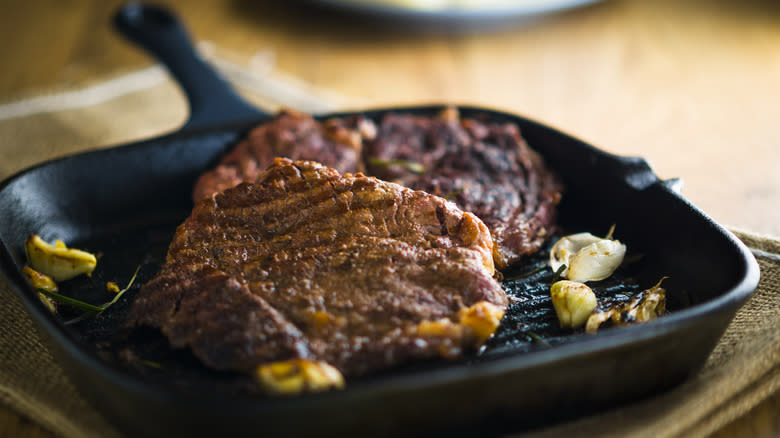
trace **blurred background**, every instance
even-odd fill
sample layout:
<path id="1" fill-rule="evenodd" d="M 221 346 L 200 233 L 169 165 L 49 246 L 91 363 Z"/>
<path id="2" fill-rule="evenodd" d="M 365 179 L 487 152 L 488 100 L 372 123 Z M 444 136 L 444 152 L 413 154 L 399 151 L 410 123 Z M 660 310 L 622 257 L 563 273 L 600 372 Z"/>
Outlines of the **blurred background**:
<path id="1" fill-rule="evenodd" d="M 155 3 L 171 6 L 185 22 L 205 57 L 218 63 L 256 103 L 275 109 L 280 103 L 306 110 L 352 109 L 430 103 L 452 103 L 490 107 L 534 118 L 613 153 L 646 157 L 661 178 L 682 177 L 684 195 L 723 225 L 780 237 L 780 2 L 772 0 L 655 0 L 556 1 L 398 0 L 380 4 L 369 0 L 338 1 L 206 0 L 162 0 Z M 9 128 L 24 112 L 62 110 L 62 93 L 87 89 L 147 69 L 156 62 L 120 38 L 110 27 L 111 18 L 122 0 L 1 0 L 0 11 L 0 123 Z M 780 433 L 780 399 L 777 395 L 721 436 Z M 186 119 L 187 107 L 182 93 L 174 94 L 163 121 L 150 119 L 151 130 L 109 137 L 114 143 L 173 130 Z M 64 153 L 103 145 L 79 143 L 76 136 L 50 140 Z M 22 145 L 0 138 L 1 160 L 9 162 Z M 0 408 L 0 424 L 22 424 L 23 420 Z M 79 132 L 88 121 L 64 119 L 62 128 Z M 128 117 L 143 118 L 145 112 L 128 109 Z M 43 97 L 33 106 L 19 103 Z"/>
<path id="2" fill-rule="evenodd" d="M 780 95 L 780 2 L 755 0 L 737 2 L 722 0 L 599 0 L 571 10 L 564 7 L 583 1 L 496 0 L 485 2 L 459 0 L 460 8 L 447 9 L 446 0 L 386 0 L 386 5 L 364 0 L 293 1 L 245 0 L 163 0 L 185 20 L 194 38 L 235 65 L 263 75 L 271 71 L 288 79 L 284 83 L 314 88 L 336 107 L 367 107 L 442 102 L 480 105 L 518 113 L 549 124 L 604 149 L 624 155 L 640 155 L 648 159 L 662 178 L 683 177 L 686 196 L 722 223 L 746 229 L 780 236 L 780 136 L 776 128 Z M 154 61 L 113 33 L 109 20 L 121 1 L 32 0 L 24 2 L 3 1 L 0 23 L 0 52 L 5 58 L 0 76 L 0 102 L 9 102 L 58 90 L 78 88 L 151 65 Z M 182 97 L 182 120 L 187 108 Z"/>

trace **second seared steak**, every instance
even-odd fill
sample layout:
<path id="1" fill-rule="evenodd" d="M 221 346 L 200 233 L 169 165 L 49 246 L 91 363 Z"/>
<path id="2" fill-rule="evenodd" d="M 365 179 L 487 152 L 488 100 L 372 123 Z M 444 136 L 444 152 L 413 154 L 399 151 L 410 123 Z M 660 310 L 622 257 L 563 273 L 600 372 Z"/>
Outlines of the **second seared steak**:
<path id="1" fill-rule="evenodd" d="M 486 226 L 475 216 L 441 198 L 358 174 L 340 175 L 336 170 L 311 162 L 279 159 L 253 183 L 246 183 L 200 200 L 187 220 L 177 230 L 160 273 L 140 290 L 129 313 L 130 326 L 145 325 L 160 328 L 174 347 L 189 347 L 201 361 L 213 368 L 254 373 L 261 365 L 286 360 L 326 361 L 347 376 L 368 373 L 411 360 L 434 357 L 456 358 L 479 347 L 496 329 L 507 305 L 507 296 L 493 276 L 492 241 Z"/>
<path id="2" fill-rule="evenodd" d="M 496 245 L 494 256 L 497 267 L 501 269 L 538 250 L 551 233 L 556 221 L 556 207 L 561 198 L 562 184 L 557 176 L 546 167 L 542 158 L 525 143 L 516 124 L 487 122 L 469 118 L 460 118 L 456 108 L 447 108 L 437 117 L 402 114 L 388 114 L 382 120 L 374 140 L 363 148 L 367 172 L 380 178 L 451 199 L 463 210 L 474 213 L 489 227 Z"/>
<path id="3" fill-rule="evenodd" d="M 275 158 L 282 157 L 298 160 L 312 160 L 334 168 L 341 173 L 362 171 L 360 160 L 363 139 L 373 138 L 375 127 L 373 123 L 358 115 L 345 118 L 334 118 L 320 122 L 313 119 L 310 115 L 289 110 L 283 110 L 271 120 L 256 127 L 226 155 L 220 161 L 217 167 L 203 174 L 197 181 L 193 190 L 193 200 L 197 201 L 204 197 L 237 185 L 245 181 L 253 181 L 273 163 Z"/>

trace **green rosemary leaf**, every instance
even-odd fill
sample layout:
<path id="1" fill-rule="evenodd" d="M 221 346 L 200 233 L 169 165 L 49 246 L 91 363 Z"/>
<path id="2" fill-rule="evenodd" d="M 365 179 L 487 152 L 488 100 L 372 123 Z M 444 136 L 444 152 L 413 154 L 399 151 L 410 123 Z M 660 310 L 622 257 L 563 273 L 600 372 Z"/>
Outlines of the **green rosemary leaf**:
<path id="1" fill-rule="evenodd" d="M 105 309 L 103 306 L 97 306 L 75 299 L 66 296 L 55 292 L 51 292 L 44 289 L 38 289 L 38 292 L 50 297 L 59 303 L 64 304 L 70 305 L 91 312 L 98 313 Z"/>
<path id="2" fill-rule="evenodd" d="M 424 166 L 420 163 L 417 162 L 399 159 L 382 159 L 374 157 L 367 159 L 371 165 L 380 166 L 384 167 L 396 165 L 404 167 L 407 170 L 413 173 L 418 174 L 423 174 L 425 170 Z"/>
<path id="3" fill-rule="evenodd" d="M 550 345 L 546 340 L 539 335 L 533 332 L 528 331 L 530 332 L 526 332 L 526 335 L 530 337 L 534 342 L 542 344 L 549 347 Z"/>
<path id="4" fill-rule="evenodd" d="M 64 322 L 65 325 L 70 325 L 75 324 L 95 315 L 95 314 L 96 313 L 87 311 L 76 317 L 71 319 Z"/>
<path id="5" fill-rule="evenodd" d="M 105 303 L 101 306 L 104 310 L 114 304 L 120 299 L 122 295 L 130 289 L 136 278 L 140 269 L 140 264 L 136 269 L 134 273 L 126 287 L 115 294 L 114 298 L 110 301 Z"/>
<path id="6" fill-rule="evenodd" d="M 518 280 L 530 277 L 548 268 L 547 262 L 527 272 L 517 275 L 509 277 L 505 277 L 502 281 L 509 281 Z"/>
<path id="7" fill-rule="evenodd" d="M 462 193 L 463 193 L 467 186 L 463 186 L 463 187 L 457 189 L 443 196 L 444 199 L 450 200 Z"/>
<path id="8" fill-rule="evenodd" d="M 163 369 L 163 366 L 158 362 L 147 360 L 146 360 L 141 359 L 137 361 L 138 364 L 149 367 L 157 369 Z"/>
<path id="9" fill-rule="evenodd" d="M 99 305 L 94 305 L 54 292 L 47 291 L 43 289 L 38 289 L 38 292 L 50 297 L 59 303 L 73 306 L 88 311 L 83 314 L 73 319 L 66 321 L 65 324 L 68 325 L 79 322 L 90 316 L 94 316 L 101 313 L 120 299 L 122 295 L 130 289 L 135 280 L 140 269 L 139 265 L 135 271 L 128 284 L 124 289 L 115 294 L 114 298 L 110 301 Z"/>
<path id="10" fill-rule="evenodd" d="M 562 274 L 567 267 L 567 265 L 563 264 L 565 265 L 562 265 L 554 272 L 553 277 L 551 281 L 551 285 L 557 282 L 562 279 Z"/>

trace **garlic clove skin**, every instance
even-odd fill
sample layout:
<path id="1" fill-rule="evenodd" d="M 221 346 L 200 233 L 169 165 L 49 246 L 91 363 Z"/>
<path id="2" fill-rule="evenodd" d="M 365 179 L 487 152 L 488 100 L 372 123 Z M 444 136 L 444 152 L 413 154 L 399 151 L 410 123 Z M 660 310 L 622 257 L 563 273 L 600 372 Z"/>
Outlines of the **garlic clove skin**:
<path id="1" fill-rule="evenodd" d="M 653 320 L 665 314 L 666 310 L 666 291 L 660 284 L 668 277 L 662 277 L 656 285 L 635 295 L 632 300 L 626 303 L 618 304 L 612 306 L 604 311 L 595 312 L 587 319 L 585 333 L 596 333 L 600 326 L 604 323 L 611 320 L 613 324 L 618 326 L 635 323 L 641 323 Z"/>
<path id="2" fill-rule="evenodd" d="M 587 246 L 603 239 L 588 233 L 578 233 L 563 237 L 555 243 L 551 250 L 550 257 L 550 266 L 555 273 L 564 265 L 569 266 L 570 260 L 578 251 Z M 563 274 L 565 278 L 566 271 Z"/>
<path id="3" fill-rule="evenodd" d="M 608 278 L 622 264 L 626 251 L 626 246 L 617 240 L 612 240 L 602 239 L 579 250 L 570 260 L 565 277 L 571 280 L 583 282 L 592 281 L 599 281 Z"/>
<path id="4" fill-rule="evenodd" d="M 554 244 L 550 253 L 550 265 L 553 271 L 558 272 L 562 266 L 566 266 L 561 274 L 562 278 L 582 282 L 602 280 L 609 277 L 621 264 L 625 256 L 626 246 L 619 241 L 608 238 L 601 238 L 588 233 L 577 233 L 562 238 Z"/>
<path id="5" fill-rule="evenodd" d="M 551 296 L 552 302 L 562 328 L 578 328 L 583 326 L 597 306 L 597 300 L 595 294 L 588 286 L 583 283 L 566 280 L 562 280 L 553 284 L 551 288 Z"/>

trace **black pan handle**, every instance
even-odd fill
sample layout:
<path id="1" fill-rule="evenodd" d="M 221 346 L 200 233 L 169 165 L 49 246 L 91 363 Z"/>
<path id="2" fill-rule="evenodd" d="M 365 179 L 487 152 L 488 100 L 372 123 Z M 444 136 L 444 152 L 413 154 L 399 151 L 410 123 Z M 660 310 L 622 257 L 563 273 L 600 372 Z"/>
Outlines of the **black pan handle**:
<path id="1" fill-rule="evenodd" d="M 219 74 L 196 54 L 187 32 L 183 25 L 173 13 L 162 7 L 134 2 L 130 2 L 121 7 L 114 17 L 114 25 L 128 39 L 151 53 L 165 65 L 186 93 L 190 107 L 190 118 L 181 130 L 187 130 L 215 126 L 227 122 L 244 122 L 257 121 L 269 116 L 243 100 Z"/>

